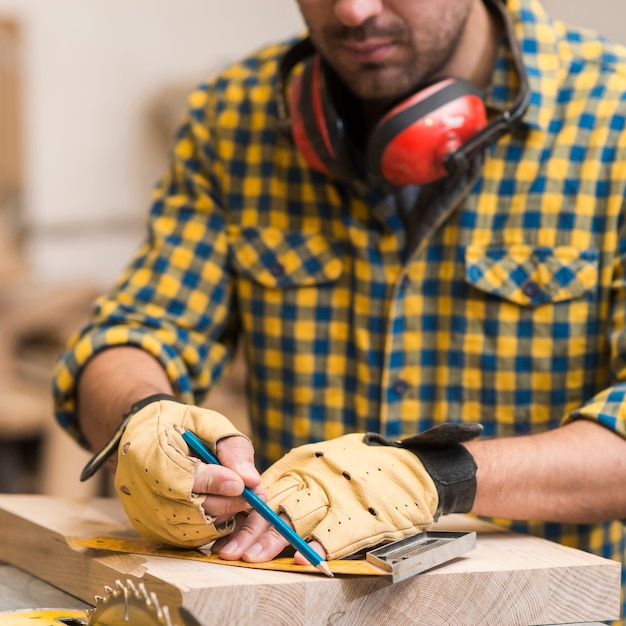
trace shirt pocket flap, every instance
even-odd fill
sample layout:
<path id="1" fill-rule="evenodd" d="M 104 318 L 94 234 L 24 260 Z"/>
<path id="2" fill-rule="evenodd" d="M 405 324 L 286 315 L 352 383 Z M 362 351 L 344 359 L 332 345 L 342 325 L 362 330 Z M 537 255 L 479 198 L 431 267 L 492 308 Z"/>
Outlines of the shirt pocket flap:
<path id="1" fill-rule="evenodd" d="M 521 244 L 505 247 L 495 247 L 486 249 L 478 246 L 468 246 L 465 253 L 466 269 L 466 280 L 479 290 L 525 306 L 536 306 L 549 302 L 555 303 L 579 298 L 593 289 L 598 280 L 598 252 L 594 250 L 580 250 L 570 246 L 546 247 L 536 247 Z"/>
<path id="2" fill-rule="evenodd" d="M 231 263 L 236 272 L 264 286 L 272 288 L 280 288 L 318 284 L 335 281 L 342 273 L 343 265 L 337 250 L 326 238 L 318 234 L 305 234 L 293 231 L 285 232 L 275 228 L 249 228 L 230 227 L 229 231 Z"/>

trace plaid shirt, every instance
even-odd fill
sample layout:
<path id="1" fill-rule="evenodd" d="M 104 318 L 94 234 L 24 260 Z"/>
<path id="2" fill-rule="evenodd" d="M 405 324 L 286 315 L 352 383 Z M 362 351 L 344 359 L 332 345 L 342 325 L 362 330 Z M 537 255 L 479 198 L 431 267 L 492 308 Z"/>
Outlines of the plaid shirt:
<path id="1" fill-rule="evenodd" d="M 309 169 L 277 124 L 277 62 L 286 45 L 271 46 L 229 69 L 190 95 L 188 118 L 173 147 L 170 166 L 154 194 L 149 221 L 149 237 L 111 293 L 97 301 L 90 325 L 72 338 L 56 368 L 54 388 L 58 421 L 77 437 L 74 387 L 82 366 L 98 351 L 117 344 L 139 345 L 162 362 L 181 400 L 198 404 L 222 374 L 240 334 L 245 338 L 251 423 L 258 462 L 264 468 L 294 446 L 355 431 L 375 431 L 396 439 L 447 421 L 481 422 L 489 438 L 539 433 L 582 415 L 626 436 L 626 235 L 623 217 L 626 186 L 626 50 L 549 19 L 535 0 L 508 0 L 532 87 L 530 105 L 519 126 L 489 149 L 477 174 L 451 190 L 444 180 L 433 193 L 421 194 L 417 240 L 411 239 L 397 204 L 384 194 L 333 181 Z M 498 522 L 622 561 L 626 542 L 621 522 L 581 526 Z M 504 110 L 514 100 L 518 83 L 508 47 L 503 42 L 487 101 L 490 111 Z"/>

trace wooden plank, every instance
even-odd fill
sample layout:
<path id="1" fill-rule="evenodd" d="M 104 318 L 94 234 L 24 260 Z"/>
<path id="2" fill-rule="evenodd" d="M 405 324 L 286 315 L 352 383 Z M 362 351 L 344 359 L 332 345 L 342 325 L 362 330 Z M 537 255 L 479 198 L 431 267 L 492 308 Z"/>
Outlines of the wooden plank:
<path id="1" fill-rule="evenodd" d="M 574 623 L 613 619 L 619 617 L 620 564 L 536 538 L 513 534 L 465 516 L 448 516 L 436 529 L 478 531 L 478 548 L 462 558 L 408 580 L 393 585 L 381 577 L 337 577 L 331 580 L 322 575 L 250 569 L 160 557 L 110 553 L 69 547 L 68 538 L 99 536 L 135 537 L 116 499 L 99 499 L 83 503 L 42 496 L 0 495 L 0 558 L 89 603 L 117 579 L 141 580 L 173 612 L 185 605 L 199 620 L 207 623 L 316 624 L 388 623 L 514 625 Z"/>

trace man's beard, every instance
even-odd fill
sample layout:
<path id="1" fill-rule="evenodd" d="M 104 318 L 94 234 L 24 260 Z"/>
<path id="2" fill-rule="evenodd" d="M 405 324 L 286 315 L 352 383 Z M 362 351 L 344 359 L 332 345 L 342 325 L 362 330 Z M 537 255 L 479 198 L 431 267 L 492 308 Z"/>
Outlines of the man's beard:
<path id="1" fill-rule="evenodd" d="M 388 27 L 379 27 L 375 20 L 370 20 L 357 27 L 330 27 L 324 30 L 322 52 L 326 60 L 350 91 L 359 98 L 370 101 L 384 101 L 397 100 L 405 95 L 416 92 L 421 85 L 429 83 L 435 78 L 441 76 L 442 71 L 455 53 L 458 40 L 466 25 L 467 15 L 457 26 L 453 35 L 446 34 L 449 44 L 439 43 L 422 52 L 417 49 L 409 28 L 401 23 Z M 360 65 L 356 72 L 350 64 L 342 63 L 341 54 L 333 54 L 345 42 L 363 42 L 369 39 L 377 39 L 390 42 L 399 49 L 406 52 L 401 63 L 367 63 Z"/>

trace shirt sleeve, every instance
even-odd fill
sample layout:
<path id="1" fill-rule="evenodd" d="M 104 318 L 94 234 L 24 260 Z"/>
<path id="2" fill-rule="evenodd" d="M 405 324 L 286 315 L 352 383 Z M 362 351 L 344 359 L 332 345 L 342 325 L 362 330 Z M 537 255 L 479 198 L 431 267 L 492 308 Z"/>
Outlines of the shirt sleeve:
<path id="1" fill-rule="evenodd" d="M 597 368 L 598 372 L 606 376 L 608 386 L 593 396 L 588 402 L 565 417 L 564 424 L 579 419 L 586 419 L 594 421 L 614 431 L 620 435 L 626 437 L 626 223 L 621 226 L 619 234 L 617 253 L 614 258 L 611 288 L 611 297 L 608 304 L 609 311 L 608 320 L 609 324 L 606 333 L 610 368 Z M 626 208 L 625 199 L 622 214 Z"/>
<path id="2" fill-rule="evenodd" d="M 166 372 L 178 397 L 185 402 L 200 402 L 230 359 L 236 339 L 238 325 L 234 314 L 231 276 L 227 265 L 228 251 L 225 214 L 211 130 L 207 112 L 211 110 L 211 92 L 207 89 L 199 89 L 191 95 L 188 119 L 181 129 L 171 151 L 169 168 L 155 189 L 148 221 L 148 237 L 109 293 L 100 297 L 95 303 L 89 323 L 71 338 L 56 365 L 53 377 L 53 391 L 55 415 L 60 424 L 81 442 L 76 413 L 76 385 L 82 370 L 93 356 L 112 346 L 137 346 L 158 359 Z"/>

